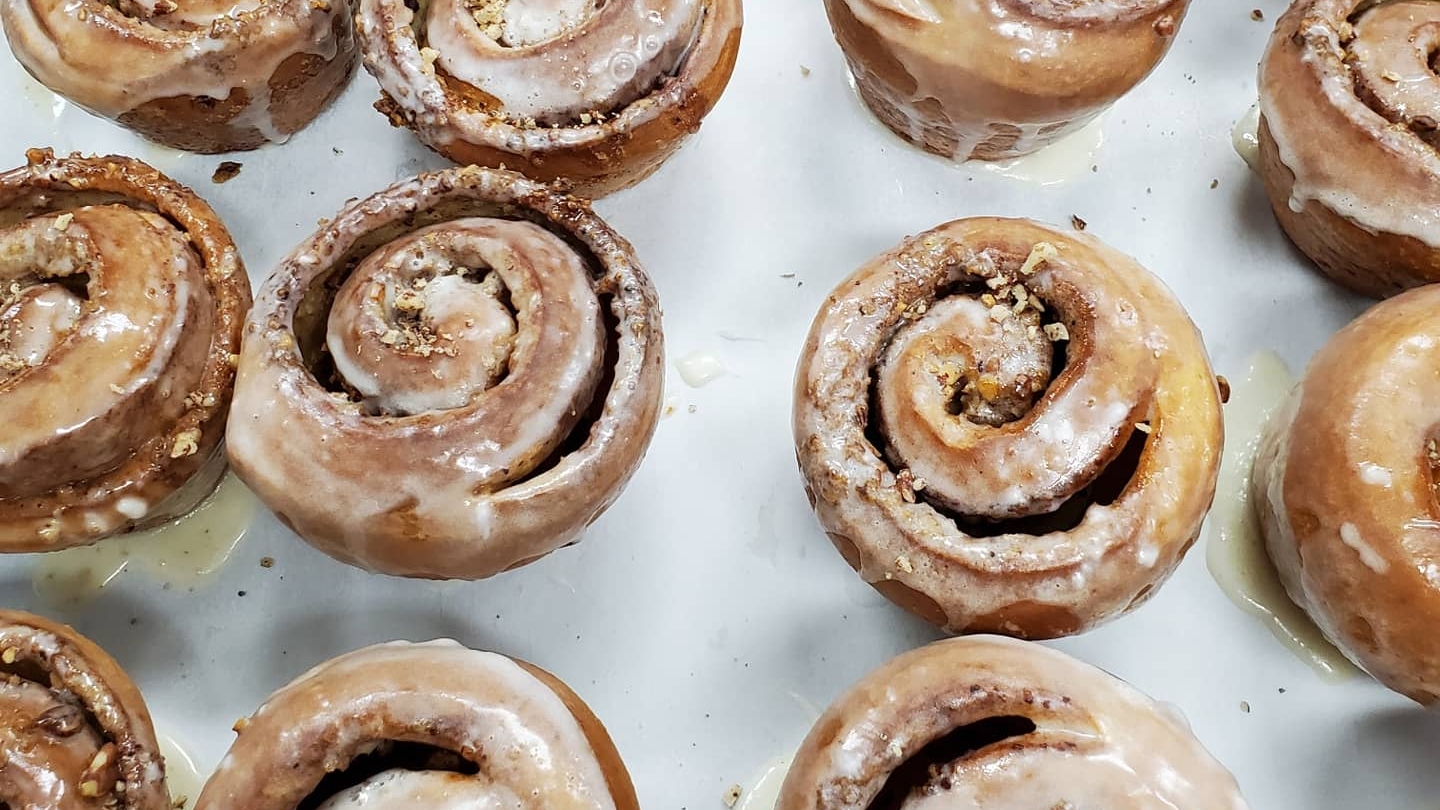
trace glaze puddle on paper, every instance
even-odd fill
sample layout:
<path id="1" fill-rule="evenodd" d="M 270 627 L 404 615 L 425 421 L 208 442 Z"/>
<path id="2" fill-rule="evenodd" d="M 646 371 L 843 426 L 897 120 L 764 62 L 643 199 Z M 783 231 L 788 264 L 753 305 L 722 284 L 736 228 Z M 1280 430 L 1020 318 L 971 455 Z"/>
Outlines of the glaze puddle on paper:
<path id="1" fill-rule="evenodd" d="M 135 570 L 170 587 L 193 588 L 213 579 L 231 556 L 251 524 L 257 508 L 255 498 L 233 473 L 226 473 L 213 494 L 188 515 L 153 529 L 105 539 L 91 546 L 50 553 L 40 557 L 30 575 L 37 594 L 55 606 L 77 606 L 93 600 L 124 571 Z"/>
<path id="2" fill-rule="evenodd" d="M 1206 550 L 1207 566 L 1218 585 L 1237 606 L 1260 619 L 1287 648 L 1327 679 L 1341 680 L 1358 674 L 1358 670 L 1328 642 L 1307 615 L 1289 599 L 1268 556 L 1250 495 L 1251 469 L 1267 419 L 1284 401 L 1296 381 L 1278 355 L 1266 352 L 1253 358 L 1243 380 L 1233 381 L 1231 399 L 1224 409 L 1226 444 L 1215 504 L 1208 519 L 1209 533 Z"/>

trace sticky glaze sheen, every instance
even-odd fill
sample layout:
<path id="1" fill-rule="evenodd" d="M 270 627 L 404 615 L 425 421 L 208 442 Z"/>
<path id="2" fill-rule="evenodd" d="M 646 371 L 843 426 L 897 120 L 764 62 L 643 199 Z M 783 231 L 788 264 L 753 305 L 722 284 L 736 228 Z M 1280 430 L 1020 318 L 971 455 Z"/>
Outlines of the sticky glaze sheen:
<path id="1" fill-rule="evenodd" d="M 498 43 L 478 26 L 469 5 L 473 0 L 431 0 L 425 26 L 429 46 L 438 52 L 437 65 L 446 72 L 496 98 L 502 113 L 513 120 L 528 117 L 543 125 L 573 123 L 584 113 L 606 114 L 621 109 L 649 93 L 663 77 L 674 72 L 698 34 L 702 8 L 701 0 L 631 0 L 607 3 L 572 26 L 542 25 L 545 34 L 559 28 L 540 42 L 510 48 Z M 506 22 L 507 36 L 517 25 Z M 521 2 L 509 0 L 507 11 Z"/>
<path id="2" fill-rule="evenodd" d="M 239 363 L 236 402 L 228 432 L 228 450 L 234 468 L 263 501 L 306 540 L 343 561 L 385 573 L 438 578 L 482 578 L 530 561 L 574 541 L 614 501 L 640 462 L 658 421 L 664 369 L 659 307 L 654 290 L 625 242 L 579 201 L 512 174 L 469 167 L 418 177 L 351 205 L 290 254 L 263 289 Z M 399 285 L 441 282 L 457 267 L 493 272 L 503 283 L 514 312 L 514 335 L 498 328 L 471 334 L 441 326 L 427 356 L 400 349 Z M 326 317 L 337 364 L 359 397 L 320 383 L 298 344 L 304 335 L 322 334 L 317 317 Z M 352 255 L 364 257 L 330 308 L 301 306 Z M 472 288 L 478 317 L 500 316 L 480 284 L 456 280 Z M 475 367 L 503 358 L 504 378 L 495 384 Z M 502 210 L 511 217 L 523 212 L 539 224 L 494 220 Z M 602 300 L 618 326 L 602 335 Z M 595 419 L 584 436 L 572 436 L 586 417 Z"/>
<path id="3" fill-rule="evenodd" d="M 132 682 L 109 655 L 73 629 L 30 614 L 0 610 L 0 672 L 24 674 L 0 683 L 0 803 L 15 810 L 87 810 L 101 806 L 115 810 L 171 810 L 165 779 L 164 764 L 145 703 Z M 95 793 L 87 798 L 84 784 L 92 782 Z M 33 671 L 41 674 L 41 680 L 28 679 Z"/>
<path id="4" fill-rule="evenodd" d="M 356 24 L 366 66 L 385 94 L 379 107 L 395 125 L 411 128 L 427 145 L 458 163 L 497 167 L 523 166 L 528 175 L 544 181 L 563 179 L 591 198 L 631 185 L 655 170 L 699 125 L 726 87 L 735 63 L 742 21 L 740 0 L 616 0 L 600 5 L 531 0 L 432 0 L 414 9 L 401 0 L 361 0 Z"/>
<path id="5" fill-rule="evenodd" d="M 500 655 L 468 649 L 450 640 L 419 644 L 395 642 L 362 649 L 317 666 L 271 696 L 251 718 L 239 725 L 238 737 L 201 794 L 195 810 L 295 810 L 328 772 L 346 766 L 355 756 L 386 740 L 421 742 L 471 758 L 480 771 L 473 775 L 438 770 L 384 771 L 325 799 L 322 808 L 334 810 L 360 805 L 378 810 L 424 807 L 555 807 L 573 810 L 636 810 L 633 790 L 608 737 L 578 699 L 550 675 Z"/>
<path id="6" fill-rule="evenodd" d="M 825 1 L 837 39 L 845 53 L 863 99 L 888 127 L 929 151 L 957 159 L 1005 160 L 1029 154 L 1081 128 L 1150 73 L 1167 51 L 1188 6 L 1187 0 L 1108 0 L 1075 4 L 1043 0 L 829 0 Z"/>
<path id="7" fill-rule="evenodd" d="M 1284 404 L 1296 381 L 1284 363 L 1274 352 L 1262 352 L 1252 360 L 1244 379 L 1231 378 L 1232 394 L 1224 409 L 1226 443 L 1215 507 L 1207 519 L 1210 534 L 1206 549 L 1207 565 L 1218 586 L 1236 606 L 1259 619 L 1282 644 L 1324 678 L 1338 681 L 1357 675 L 1357 670 L 1323 635 L 1308 616 L 1290 600 L 1267 553 L 1251 493 L 1251 474 L 1262 433 L 1272 414 Z"/>
<path id="8" fill-rule="evenodd" d="M 858 270 L 832 293 L 814 322 L 796 373 L 794 436 L 801 469 L 820 523 L 861 576 L 903 607 L 952 632 L 987 631 L 1034 638 L 1077 633 L 1133 608 L 1163 582 L 1195 539 L 1214 492 L 1222 433 L 1217 385 L 1197 330 L 1171 292 L 1142 266 L 1085 235 L 1068 234 L 1028 221 L 981 218 L 954 222 L 913 238 Z M 1090 485 L 1133 438 L 1148 430 L 1135 473 L 1113 503 L 1091 503 L 1073 528 L 1033 534 L 1015 528 L 987 538 L 970 526 L 1049 513 Z M 1004 413 L 952 414 L 956 388 L 962 401 L 991 374 Z M 1051 381 L 1051 338 L 1041 331 L 1037 302 L 1068 328 L 1066 367 Z M 992 305 L 967 293 L 938 297 L 962 282 L 1006 299 Z M 1018 281 L 1029 291 L 1023 308 L 1004 292 Z M 877 452 L 872 431 L 883 437 L 885 450 Z"/>
<path id="9" fill-rule="evenodd" d="M 1440 279 L 1440 157 L 1436 127 L 1440 117 L 1440 82 L 1427 60 L 1440 44 L 1435 34 L 1440 18 L 1434 3 L 1399 0 L 1369 7 L 1358 0 L 1304 0 L 1294 3 L 1277 24 L 1259 71 L 1262 171 L 1273 208 L 1290 237 L 1326 274 L 1363 293 L 1379 297 Z"/>
<path id="10" fill-rule="evenodd" d="M 1382 683 L 1424 704 L 1440 701 L 1440 641 L 1432 630 L 1440 620 L 1440 529 L 1430 451 L 1438 431 L 1432 405 L 1440 394 L 1440 288 L 1428 287 L 1406 293 L 1373 308 L 1340 332 L 1313 360 L 1301 384 L 1267 429 L 1254 466 L 1253 492 L 1269 552 L 1292 599 L 1304 608 L 1333 643 Z"/>
<path id="11" fill-rule="evenodd" d="M 268 141 L 283 141 L 318 112 L 338 90 L 354 66 L 354 47 L 348 3 L 304 0 L 209 0 L 205 2 L 121 2 L 114 5 L 96 0 L 2 0 L 0 16 L 15 56 L 29 73 L 52 90 L 96 114 L 121 122 L 160 142 L 185 149 L 210 152 L 254 148 Z M 308 68 L 298 64 L 308 56 L 312 63 Z"/>
<path id="12" fill-rule="evenodd" d="M 0 208 L 12 224 L 0 227 L 0 420 L 8 426 L 0 440 L 0 551 L 51 551 L 87 544 L 121 531 L 168 521 L 190 510 L 212 490 L 223 469 L 218 450 L 233 377 L 231 355 L 239 346 L 239 325 L 250 303 L 248 282 L 234 246 L 213 212 L 189 191 L 144 165 L 124 158 L 59 158 L 38 149 L 27 166 L 0 175 Z M 82 204 L 103 194 L 114 201 L 104 205 Z"/>
<path id="13" fill-rule="evenodd" d="M 985 747 L 942 765 L 947 775 L 902 796 L 903 810 L 942 810 L 946 808 L 1111 808 L 1115 810 L 1243 810 L 1247 807 L 1232 776 L 1216 762 L 1175 714 L 1108 674 L 1041 645 L 997 637 L 977 636 L 940 642 L 896 658 L 870 674 L 829 707 L 803 743 L 782 788 L 775 810 L 863 810 L 870 806 L 895 771 L 932 742 L 970 724 L 1001 717 L 1023 718 L 1035 724 L 1035 730 Z"/>

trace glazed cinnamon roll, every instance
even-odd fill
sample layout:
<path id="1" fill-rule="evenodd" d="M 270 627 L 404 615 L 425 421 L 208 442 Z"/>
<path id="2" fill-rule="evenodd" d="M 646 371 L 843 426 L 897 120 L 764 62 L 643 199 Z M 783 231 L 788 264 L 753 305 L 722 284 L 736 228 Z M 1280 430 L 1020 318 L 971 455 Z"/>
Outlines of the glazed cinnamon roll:
<path id="1" fill-rule="evenodd" d="M 805 740 L 783 785 L 775 810 L 920 810 L 925 807 L 1024 808 L 1186 808 L 1190 810 L 1243 810 L 1247 807 L 1232 776 L 1205 750 L 1176 711 L 1158 704 L 1115 677 L 1044 646 L 995 636 L 946 640 L 898 657 L 866 677 L 829 707 Z"/>
<path id="2" fill-rule="evenodd" d="M 515 169 L 542 181 L 564 180 L 573 192 L 592 198 L 632 185 L 656 170 L 700 124 L 719 99 L 735 66 L 742 21 L 742 0 L 422 0 L 361 0 L 358 27 L 365 64 L 383 89 L 377 108 L 395 125 L 410 128 L 428 146 L 457 163 Z"/>
<path id="3" fill-rule="evenodd" d="M 1440 423 L 1432 409 L 1440 394 L 1440 287 L 1432 286 L 1406 293 L 1371 309 L 1343 330 L 1316 355 L 1292 397 L 1267 426 L 1254 466 L 1253 495 L 1268 551 L 1291 598 L 1308 613 L 1329 640 L 1383 684 L 1424 704 L 1440 703 L 1440 640 L 1433 631 L 1440 619 L 1440 505 L 1440 449 Z"/>
<path id="4" fill-rule="evenodd" d="M 1213 498 L 1222 439 L 1219 393 L 1199 333 L 1169 289 L 1137 263 L 1087 236 L 1063 233 L 1028 221 L 981 218 L 954 222 L 911 239 L 860 269 L 831 293 L 812 328 L 797 370 L 794 423 L 798 459 L 812 504 L 834 544 L 863 578 L 900 606 L 950 632 L 994 632 L 1035 639 L 1077 633 L 1133 608 L 1166 579 L 1195 539 Z"/>
<path id="5" fill-rule="evenodd" d="M 213 489 L 225 467 L 220 445 L 234 378 L 233 362 L 250 299 L 249 283 L 234 243 L 213 211 L 189 190 L 140 162 L 121 157 L 57 158 L 48 150 L 31 150 L 26 166 L 0 174 L 0 425 L 0 552 L 47 551 L 91 543 L 111 534 L 172 519 L 196 506 Z"/>
<path id="6" fill-rule="evenodd" d="M 350 4 L 341 0 L 6 0 L 0 0 L 0 18 L 16 59 L 42 84 L 90 112 L 113 120 L 154 141 L 178 149 L 208 153 L 250 149 L 283 140 L 306 125 L 342 90 L 356 63 Z"/>
<path id="7" fill-rule="evenodd" d="M 0 610 L 0 752 L 0 806 L 20 810 L 171 810 L 163 762 L 149 713 L 138 690 L 110 655 L 72 629 L 30 614 Z"/>
<path id="8" fill-rule="evenodd" d="M 467 649 L 449 640 L 421 644 L 398 642 L 365 648 L 322 664 L 273 694 L 253 716 L 235 725 L 238 737 L 200 795 L 195 810 L 337 810 L 359 806 L 382 810 L 534 806 L 588 810 L 639 810 L 628 772 L 607 732 L 583 701 L 560 680 L 535 666 L 496 654 Z"/>
<path id="9" fill-rule="evenodd" d="M 1288 236 L 1327 276 L 1358 292 L 1379 297 L 1440 280 L 1440 105 L 1440 79 L 1432 64 L 1440 39 L 1440 7 L 1422 0 L 1297 0 L 1279 21 L 1260 69 L 1260 171 L 1275 214 Z"/>
<path id="10" fill-rule="evenodd" d="M 436 578 L 481 578 L 521 565 L 573 541 L 615 499 L 637 466 L 657 425 L 663 376 L 663 340 L 655 291 L 627 243 L 580 201 L 508 172 L 468 167 L 419 177 L 352 204 L 293 252 L 266 284 L 247 328 L 229 437 L 229 457 L 241 477 L 283 521 L 314 546 L 350 564 L 388 574 Z"/>
<path id="11" fill-rule="evenodd" d="M 886 126 L 909 141 L 933 153 L 958 160 L 1000 160 L 1030 154 L 1083 127 L 1145 78 L 1166 54 L 1186 12 L 1190 0 L 1111 0 L 1105 3 L 1070 0 L 992 0 L 985 2 L 942 0 L 824 0 L 833 30 L 853 73 L 862 100 Z"/>

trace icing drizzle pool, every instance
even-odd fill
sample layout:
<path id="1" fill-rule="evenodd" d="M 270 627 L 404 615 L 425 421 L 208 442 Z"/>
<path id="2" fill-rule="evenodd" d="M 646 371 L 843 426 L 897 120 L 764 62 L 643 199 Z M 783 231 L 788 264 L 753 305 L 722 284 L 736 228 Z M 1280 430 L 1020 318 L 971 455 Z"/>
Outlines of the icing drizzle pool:
<path id="1" fill-rule="evenodd" d="M 192 588 L 213 580 L 245 536 L 256 512 L 256 499 L 237 477 L 228 473 L 210 496 L 189 514 L 154 529 L 108 538 L 91 546 L 50 553 L 40 558 L 30 573 L 35 592 L 48 602 L 58 606 L 78 606 L 92 601 L 125 570 L 136 569 L 167 586 Z"/>
<path id="2" fill-rule="evenodd" d="M 1238 607 L 1261 620 L 1282 644 L 1327 680 L 1347 679 L 1360 673 L 1326 638 L 1302 610 L 1289 599 L 1266 552 L 1258 520 L 1250 496 L 1251 469 L 1267 419 L 1281 405 L 1295 382 L 1283 360 L 1272 352 L 1263 352 L 1252 359 L 1243 381 L 1233 385 L 1232 397 L 1224 412 L 1227 441 L 1214 508 L 1209 518 L 1209 536 L 1206 549 L 1207 565 L 1218 586 Z"/>

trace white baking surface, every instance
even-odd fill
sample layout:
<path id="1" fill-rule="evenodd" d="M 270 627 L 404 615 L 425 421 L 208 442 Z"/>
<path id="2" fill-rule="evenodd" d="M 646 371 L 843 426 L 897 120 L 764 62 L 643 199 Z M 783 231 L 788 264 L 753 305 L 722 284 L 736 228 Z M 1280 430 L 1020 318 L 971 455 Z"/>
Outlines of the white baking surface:
<path id="1" fill-rule="evenodd" d="M 1257 181 L 1231 147 L 1231 127 L 1255 100 L 1254 69 L 1281 2 L 1257 0 L 1267 21 L 1253 22 L 1250 3 L 1196 2 L 1170 56 L 1150 80 L 1106 115 L 1097 169 L 1054 187 L 1008 178 L 975 166 L 952 167 L 907 147 L 871 120 L 856 102 L 818 0 L 750 0 L 740 66 L 727 94 L 697 137 L 654 178 L 596 206 L 635 245 L 665 304 L 672 414 L 663 420 L 647 460 L 623 496 L 579 546 L 489 582 L 436 584 L 373 577 L 325 559 L 263 514 L 217 581 L 188 592 L 127 571 L 85 608 L 56 610 L 33 593 L 30 557 L 0 559 L 0 604 L 37 610 L 73 623 L 114 653 L 143 689 L 160 729 L 184 743 L 203 772 L 224 754 L 233 721 L 252 711 L 271 690 L 323 659 L 376 641 L 444 636 L 533 660 L 568 680 L 608 724 L 650 810 L 720 810 L 729 785 L 750 786 L 775 759 L 794 749 L 824 705 L 876 664 L 935 635 L 863 586 L 819 531 L 802 493 L 790 439 L 790 379 L 805 330 L 831 285 L 905 236 L 967 214 L 1021 215 L 1062 224 L 1081 215 L 1094 235 L 1135 256 L 1170 282 L 1203 330 L 1219 371 L 1238 379 L 1257 350 L 1274 349 L 1296 369 L 1365 303 L 1317 279 L 1275 227 Z M 1220 593 L 1197 546 L 1172 581 L 1139 612 L 1059 646 L 1182 708 L 1213 753 L 1233 770 L 1255 808 L 1414 810 L 1438 804 L 1440 721 L 1369 681 L 1326 682 Z M 377 87 L 362 72 L 335 108 L 285 145 L 239 156 L 241 175 L 221 187 L 209 179 L 220 157 L 188 156 L 155 147 L 58 101 L 0 56 L 0 163 L 20 165 L 26 146 L 131 154 L 196 188 L 227 220 L 255 280 L 347 199 L 443 163 L 370 109 Z M 673 360 L 712 354 L 728 373 L 697 389 L 684 384 Z"/>

